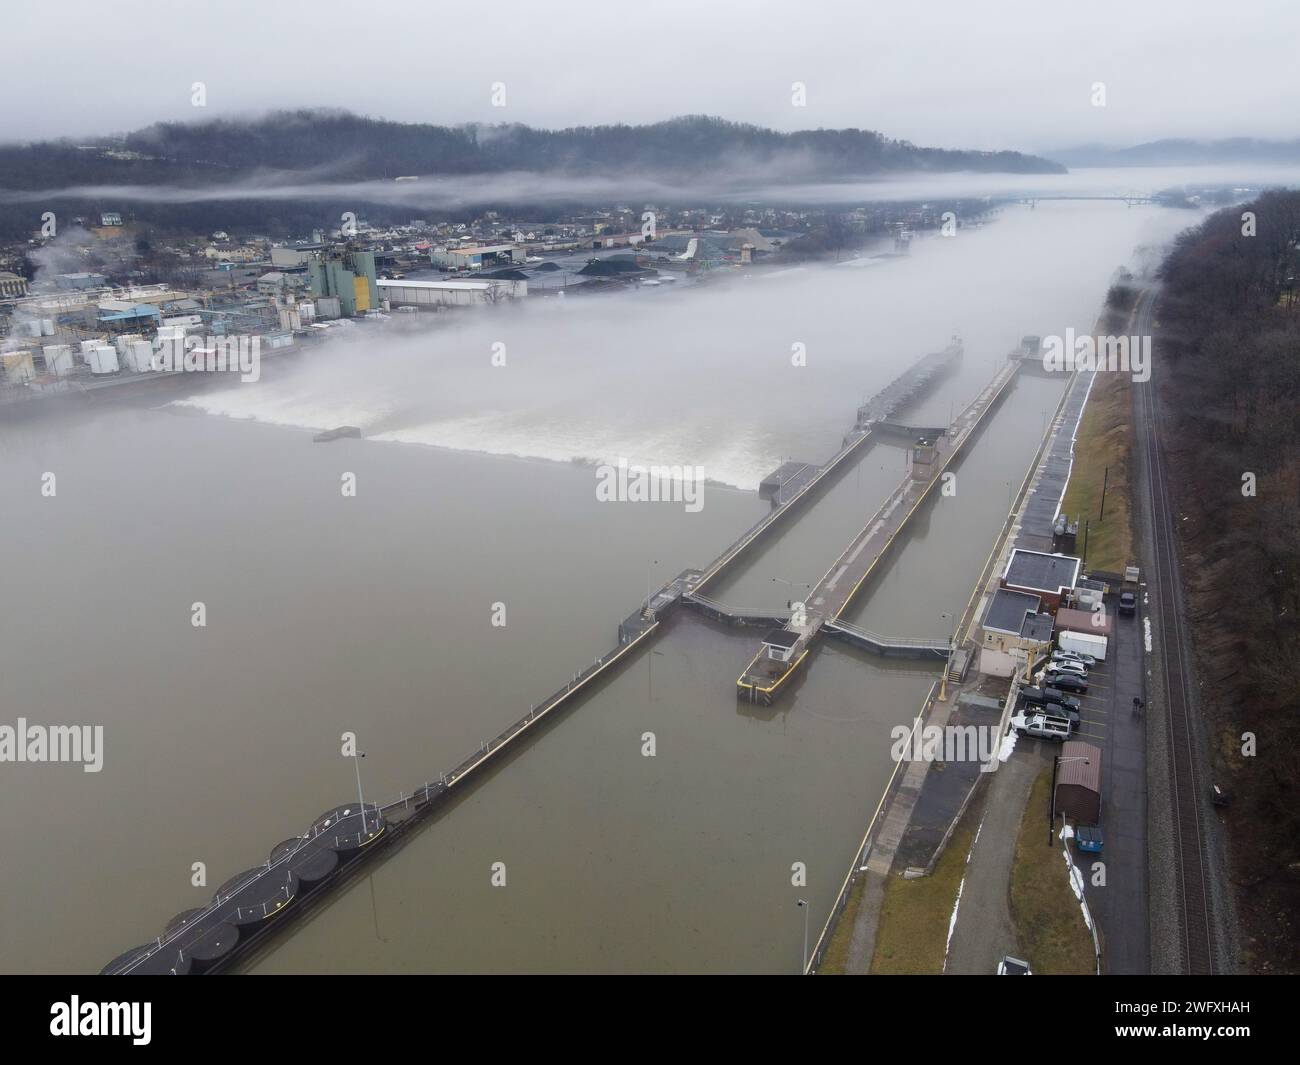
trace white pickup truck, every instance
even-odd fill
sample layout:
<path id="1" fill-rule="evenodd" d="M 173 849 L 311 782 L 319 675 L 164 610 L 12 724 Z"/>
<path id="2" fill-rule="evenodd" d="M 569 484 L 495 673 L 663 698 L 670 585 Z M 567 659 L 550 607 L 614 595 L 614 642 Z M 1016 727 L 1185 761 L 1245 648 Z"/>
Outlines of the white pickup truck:
<path id="1" fill-rule="evenodd" d="M 1070 737 L 1072 730 L 1071 722 L 1067 719 L 1048 715 L 1041 713 L 1032 713 L 1025 716 L 1013 719 L 1013 725 L 1019 733 L 1041 737 L 1061 743 Z"/>

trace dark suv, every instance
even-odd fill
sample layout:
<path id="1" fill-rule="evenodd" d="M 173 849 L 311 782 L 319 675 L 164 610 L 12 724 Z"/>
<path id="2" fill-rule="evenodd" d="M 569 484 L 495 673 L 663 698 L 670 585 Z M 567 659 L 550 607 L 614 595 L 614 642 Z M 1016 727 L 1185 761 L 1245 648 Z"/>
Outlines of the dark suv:
<path id="1" fill-rule="evenodd" d="M 1042 688 L 1025 686 L 1020 689 L 1020 696 L 1022 701 L 1037 706 L 1044 706 L 1050 703 L 1055 703 L 1077 712 L 1081 710 L 1081 703 L 1075 698 L 1056 687 L 1048 687 Z"/>
<path id="2" fill-rule="evenodd" d="M 1049 671 L 1044 677 L 1044 685 L 1057 688 L 1064 692 L 1081 693 L 1086 693 L 1088 689 L 1088 683 L 1086 679 L 1067 673 L 1053 673 Z"/>

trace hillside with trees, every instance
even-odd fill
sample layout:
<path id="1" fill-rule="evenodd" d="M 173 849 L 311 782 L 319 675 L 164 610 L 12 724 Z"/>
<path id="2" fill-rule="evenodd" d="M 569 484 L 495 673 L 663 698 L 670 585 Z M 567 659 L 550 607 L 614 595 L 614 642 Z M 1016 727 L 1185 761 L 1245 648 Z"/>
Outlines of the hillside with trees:
<path id="1" fill-rule="evenodd" d="M 864 129 L 808 130 L 787 133 L 707 116 L 687 116 L 643 126 L 615 125 L 546 130 L 518 124 L 444 126 L 386 121 L 342 112 L 294 111 L 273 113 L 255 120 L 219 120 L 197 123 L 162 123 L 119 137 L 75 145 L 61 142 L 0 146 L 0 172 L 9 188 L 48 188 L 92 182 L 220 181 L 257 171 L 319 171 L 340 180 L 389 179 L 404 175 L 495 173 L 513 171 L 583 174 L 642 174 L 665 180 L 718 176 L 736 163 L 772 176 L 795 179 L 842 180 L 893 172 L 961 170 L 1020 173 L 1064 172 L 1060 164 L 1014 152 L 985 152 L 923 148 Z"/>
<path id="2" fill-rule="evenodd" d="M 628 179 L 707 188 L 714 197 L 731 188 L 750 196 L 755 185 L 846 181 L 913 172 L 977 171 L 1025 174 L 1063 172 L 1061 165 L 1015 152 L 985 152 L 925 148 L 860 129 L 784 132 L 703 116 L 689 116 L 641 126 L 615 125 L 546 130 L 516 124 L 444 126 L 393 122 L 341 112 L 302 110 L 272 113 L 258 119 L 160 123 L 129 134 L 77 142 L 61 141 L 0 145 L 0 232 L 13 237 L 33 229 L 30 201 L 4 196 L 8 192 L 63 192 L 41 200 L 43 208 L 90 216 L 101 210 L 118 210 L 165 228 L 199 230 L 242 226 L 279 234 L 318 223 L 322 211 L 280 198 L 223 198 L 219 205 L 186 196 L 185 191 L 241 184 L 263 186 L 382 181 L 408 176 L 522 175 L 525 196 L 528 176 Z M 401 205 L 379 195 L 372 206 L 357 192 L 349 193 L 346 208 L 366 207 L 373 219 L 395 221 L 431 212 L 420 207 L 419 187 L 405 186 Z M 160 196 L 123 203 L 113 190 L 126 186 L 160 187 Z M 473 206 L 491 208 L 507 205 L 484 202 Z"/>
<path id="3" fill-rule="evenodd" d="M 1178 505 L 1186 578 L 1202 683 L 1202 700 L 1214 745 L 1215 778 L 1235 796 L 1226 815 L 1246 964 L 1259 971 L 1300 970 L 1300 804 L 1300 563 L 1300 309 L 1296 288 L 1300 238 L 1300 192 L 1274 192 L 1244 206 L 1221 211 L 1181 237 L 1161 269 L 1164 291 L 1159 303 L 1160 389 L 1173 421 L 1165 426 Z M 1242 753 L 1245 733 L 1256 736 L 1255 754 Z"/>

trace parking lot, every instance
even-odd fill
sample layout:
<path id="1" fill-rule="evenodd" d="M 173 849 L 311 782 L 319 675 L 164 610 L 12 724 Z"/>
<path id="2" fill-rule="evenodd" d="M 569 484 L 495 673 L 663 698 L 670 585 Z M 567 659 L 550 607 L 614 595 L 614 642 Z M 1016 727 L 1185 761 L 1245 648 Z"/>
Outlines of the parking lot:
<path id="1" fill-rule="evenodd" d="M 1109 973 L 1145 973 L 1149 971 L 1146 765 L 1145 760 L 1145 712 L 1134 715 L 1131 702 L 1136 695 L 1146 701 L 1145 682 L 1146 669 L 1141 610 L 1133 616 L 1118 615 L 1118 594 L 1107 597 L 1106 606 L 1113 619 L 1113 632 L 1106 659 L 1089 670 L 1088 693 L 1076 696 L 1080 704 L 1080 725 L 1075 737 L 1102 749 L 1102 827 L 1105 841 L 1103 854 L 1078 861 L 1084 874 L 1087 902 L 1095 918 L 1102 942 L 1103 969 Z M 1098 856 L 1103 863 L 1104 884 L 1094 884 L 1094 861 Z"/>

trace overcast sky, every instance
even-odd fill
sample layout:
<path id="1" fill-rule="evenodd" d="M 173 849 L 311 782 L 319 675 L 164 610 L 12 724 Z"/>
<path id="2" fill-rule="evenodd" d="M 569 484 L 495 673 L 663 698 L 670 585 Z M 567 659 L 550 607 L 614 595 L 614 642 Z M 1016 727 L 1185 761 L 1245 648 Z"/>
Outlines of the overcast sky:
<path id="1" fill-rule="evenodd" d="M 2 17 L 6 46 L 0 68 L 1 140 L 126 131 L 160 120 L 228 116 L 282 107 L 327 106 L 401 120 L 442 123 L 515 121 L 544 126 L 651 121 L 686 113 L 705 113 L 787 129 L 855 126 L 929 146 L 1045 150 L 1082 143 L 1123 145 L 1170 136 L 1299 136 L 1294 92 L 1300 4 L 1293 0 L 1089 0 L 1075 4 L 1042 0 L 835 0 L 664 0 L 642 4 L 626 0 L 491 0 L 481 3 L 234 0 L 53 1 L 40 4 L 7 4 Z M 191 105 L 192 83 L 205 83 L 206 107 Z M 792 84 L 806 85 L 806 106 L 793 106 Z M 504 107 L 492 106 L 493 83 L 504 84 Z M 1093 85 L 1105 85 L 1105 106 L 1093 106 Z"/>

